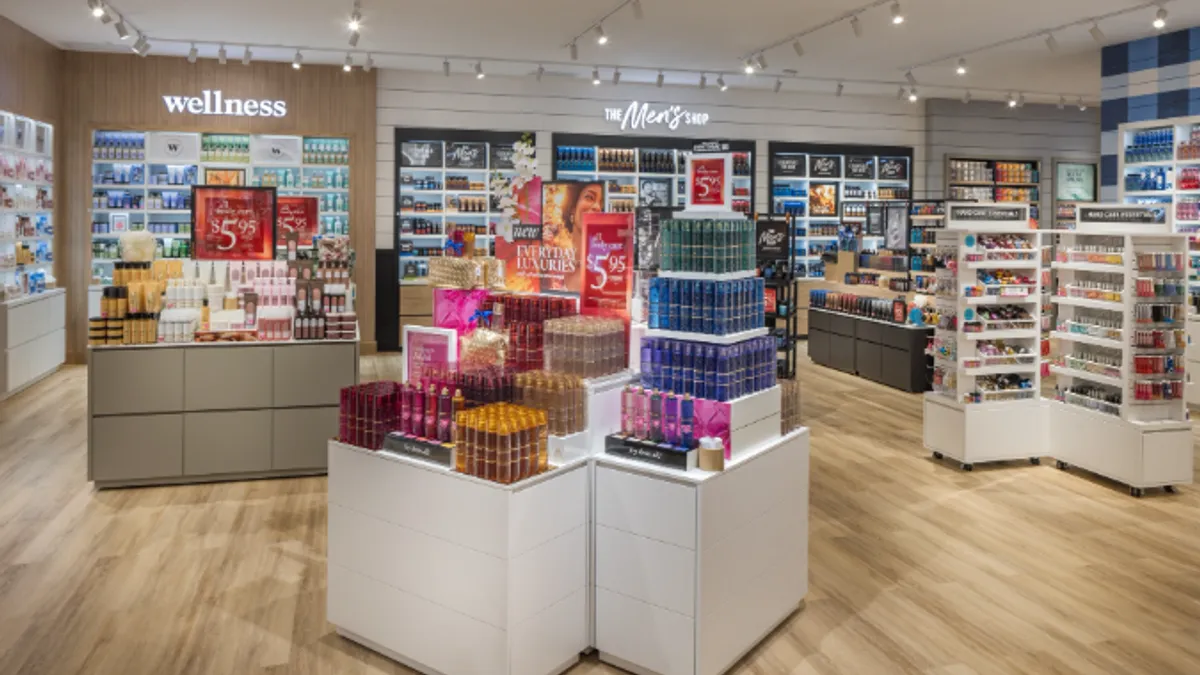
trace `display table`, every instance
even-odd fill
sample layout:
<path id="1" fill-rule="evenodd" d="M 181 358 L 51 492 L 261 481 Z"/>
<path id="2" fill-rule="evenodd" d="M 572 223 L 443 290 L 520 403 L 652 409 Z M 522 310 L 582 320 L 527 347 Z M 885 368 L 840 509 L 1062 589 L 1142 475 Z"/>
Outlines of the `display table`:
<path id="1" fill-rule="evenodd" d="M 88 477 L 100 488 L 318 474 L 326 471 L 326 442 L 338 433 L 339 389 L 359 382 L 359 343 L 355 341 L 204 343 L 90 347 L 88 353 Z"/>
<path id="2" fill-rule="evenodd" d="M 929 389 L 930 373 L 930 360 L 925 351 L 934 330 L 932 326 L 914 326 L 883 321 L 819 308 L 811 307 L 808 311 L 808 353 L 814 363 L 846 372 L 882 384 L 909 392 L 922 392 Z"/>
<path id="3" fill-rule="evenodd" d="M 589 464 L 580 458 L 514 485 L 504 485 L 461 474 L 421 460 L 329 442 L 328 619 L 342 635 L 429 675 L 553 675 L 572 666 L 589 644 L 588 550 Z"/>
<path id="4" fill-rule="evenodd" d="M 725 472 L 677 471 L 609 455 L 595 456 L 595 561 L 595 645 L 602 660 L 633 672 L 666 675 L 714 675 L 724 672 L 799 607 L 808 590 L 809 430 L 802 428 L 727 462 Z"/>
<path id="5" fill-rule="evenodd" d="M 56 370 L 65 361 L 65 289 L 55 289 L 0 303 L 0 401 L 28 387 Z"/>

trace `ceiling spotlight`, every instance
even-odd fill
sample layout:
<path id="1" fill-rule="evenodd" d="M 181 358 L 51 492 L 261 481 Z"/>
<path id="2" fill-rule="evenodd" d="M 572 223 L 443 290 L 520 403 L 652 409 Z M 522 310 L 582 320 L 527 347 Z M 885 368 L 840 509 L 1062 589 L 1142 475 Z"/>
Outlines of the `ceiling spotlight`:
<path id="1" fill-rule="evenodd" d="M 298 70 L 300 69 L 302 64 L 303 58 L 301 53 L 298 49 L 294 56 L 292 64 L 292 68 Z"/>
<path id="2" fill-rule="evenodd" d="M 744 64 L 744 71 L 746 75 L 751 75 L 755 72 L 755 68 L 754 64 L 751 60 L 747 59 Z"/>
<path id="3" fill-rule="evenodd" d="M 906 80 L 910 86 L 915 86 L 917 83 L 917 81 L 911 70 L 908 70 L 905 75 Z"/>
<path id="4" fill-rule="evenodd" d="M 618 85 L 621 78 L 621 74 L 619 68 L 614 68 L 612 79 L 612 85 Z"/>
<path id="5" fill-rule="evenodd" d="M 187 61 L 192 64 L 196 63 L 198 56 L 198 49 L 193 42 L 187 56 Z"/>
<path id="6" fill-rule="evenodd" d="M 569 47 L 570 51 L 570 57 L 572 61 L 578 61 L 578 48 L 576 42 L 572 42 Z"/>
<path id="7" fill-rule="evenodd" d="M 836 89 L 835 96 L 840 97 L 842 96 L 844 89 L 844 83 L 838 82 Z"/>
<path id="8" fill-rule="evenodd" d="M 894 2 L 891 7 L 892 23 L 896 25 L 901 24 L 906 20 L 902 12 L 899 2 Z"/>
<path id="9" fill-rule="evenodd" d="M 724 80 L 723 75 L 719 75 L 717 79 L 717 83 L 719 87 L 720 91 L 725 92 L 728 88 L 728 86 Z"/>
<path id="10" fill-rule="evenodd" d="M 1057 107 L 1060 111 L 1061 110 L 1065 109 L 1066 103 L 1065 96 L 1060 95 L 1060 98 Z"/>
<path id="11" fill-rule="evenodd" d="M 912 87 L 909 91 L 908 98 L 909 102 L 915 103 L 918 99 L 918 95 L 916 87 Z"/>
<path id="12" fill-rule="evenodd" d="M 113 17 L 109 10 L 106 6 L 103 10 L 102 14 L 99 18 L 102 24 L 107 24 L 113 22 Z"/>
<path id="13" fill-rule="evenodd" d="M 1086 111 L 1088 107 L 1083 101 L 1082 97 L 1077 98 L 1077 104 L 1078 108 L 1081 112 Z"/>
<path id="14" fill-rule="evenodd" d="M 783 84 L 781 79 L 777 78 L 774 85 L 774 92 L 777 93 L 781 90 Z"/>
<path id="15" fill-rule="evenodd" d="M 474 69 L 476 78 L 481 80 L 485 78 L 485 74 L 482 65 L 482 61 L 477 61 Z"/>
<path id="16" fill-rule="evenodd" d="M 637 20 L 641 20 L 644 18 L 644 14 L 642 6 L 640 0 L 633 0 L 632 7 L 634 15 Z"/>
<path id="17" fill-rule="evenodd" d="M 1017 100 L 1014 94 L 1010 93 L 1007 102 L 1008 108 L 1017 108 Z"/>
<path id="18" fill-rule="evenodd" d="M 144 35 L 140 35 L 132 50 L 138 55 L 144 57 L 147 55 L 150 50 L 150 44 Z"/>
<path id="19" fill-rule="evenodd" d="M 592 83 L 595 87 L 601 84 L 598 68 L 593 68 L 592 75 Z"/>
<path id="20" fill-rule="evenodd" d="M 1093 38 L 1097 43 L 1102 43 L 1105 41 L 1106 37 L 1104 33 L 1099 26 L 1098 23 L 1094 22 L 1092 27 L 1089 30 L 1089 32 Z"/>
<path id="21" fill-rule="evenodd" d="M 756 63 L 758 68 L 765 71 L 768 67 L 768 63 L 765 57 L 765 54 L 761 53 L 756 57 Z"/>
<path id="22" fill-rule="evenodd" d="M 100 0 L 88 0 L 88 6 L 91 11 L 91 15 L 95 18 L 100 19 L 105 13 L 104 5 Z"/>
<path id="23" fill-rule="evenodd" d="M 116 31 L 120 40 L 126 40 L 131 37 L 123 18 L 117 22 L 115 26 Z"/>
<path id="24" fill-rule="evenodd" d="M 971 102 L 972 98 L 971 92 L 968 89 L 964 94 L 961 101 L 965 104 L 969 104 Z"/>
<path id="25" fill-rule="evenodd" d="M 960 76 L 966 75 L 968 71 L 967 64 L 965 58 L 960 58 L 957 63 L 956 70 L 956 74 Z"/>
<path id="26" fill-rule="evenodd" d="M 246 45 L 243 56 L 241 60 L 242 65 L 246 66 L 250 65 L 252 58 L 252 52 L 250 47 Z"/>
<path id="27" fill-rule="evenodd" d="M 227 62 L 227 54 L 225 46 L 223 44 L 219 46 L 218 55 L 218 60 L 221 65 L 225 65 Z"/>
<path id="28" fill-rule="evenodd" d="M 370 72 L 374 66 L 373 57 L 369 54 L 368 54 L 362 68 L 364 72 Z"/>
<path id="29" fill-rule="evenodd" d="M 855 36 L 860 38 L 862 35 L 862 26 L 857 14 L 851 18 L 850 23 Z"/>
<path id="30" fill-rule="evenodd" d="M 539 64 L 536 73 L 536 81 L 541 82 L 545 73 L 545 69 L 543 65 Z"/>
<path id="31" fill-rule="evenodd" d="M 799 40 L 795 40 L 792 45 L 795 52 L 798 57 L 804 57 L 804 50 Z"/>
<path id="32" fill-rule="evenodd" d="M 597 43 L 600 45 L 606 45 L 609 41 L 608 37 L 605 33 L 602 25 L 598 25 L 595 27 L 595 31 L 597 38 Z"/>
<path id="33" fill-rule="evenodd" d="M 361 28 L 362 16 L 360 11 L 357 7 L 357 2 L 356 7 L 350 16 L 348 23 L 348 27 L 351 32 L 359 32 Z"/>
<path id="34" fill-rule="evenodd" d="M 1048 33 L 1046 38 L 1045 43 L 1049 51 L 1053 53 L 1057 53 L 1058 49 L 1058 44 L 1056 39 L 1053 33 Z"/>
<path id="35" fill-rule="evenodd" d="M 699 80 L 699 88 L 702 90 L 706 89 L 707 84 L 707 80 L 706 75 L 702 73 Z"/>
<path id="36" fill-rule="evenodd" d="M 1152 24 L 1155 29 L 1161 30 L 1165 28 L 1168 13 L 1165 7 L 1161 7 L 1157 10 L 1155 18 Z"/>
<path id="37" fill-rule="evenodd" d="M 352 57 L 351 54 L 347 53 L 345 59 L 343 66 L 343 71 L 348 73 L 351 72 L 353 65 Z"/>
<path id="38" fill-rule="evenodd" d="M 1017 107 L 1019 108 L 1024 106 L 1026 101 L 1024 94 L 1020 93 L 1017 100 Z"/>
<path id="39" fill-rule="evenodd" d="M 444 59 L 442 66 L 444 76 L 449 77 L 451 72 L 451 65 L 448 59 Z"/>
<path id="40" fill-rule="evenodd" d="M 660 89 L 663 85 L 665 80 L 664 73 L 660 70 L 657 75 L 656 80 L 656 86 Z"/>

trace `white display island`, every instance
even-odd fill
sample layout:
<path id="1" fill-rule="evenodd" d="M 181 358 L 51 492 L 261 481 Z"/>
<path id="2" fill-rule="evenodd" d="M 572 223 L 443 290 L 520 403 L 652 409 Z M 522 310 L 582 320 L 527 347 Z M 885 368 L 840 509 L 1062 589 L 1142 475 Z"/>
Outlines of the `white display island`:
<path id="1" fill-rule="evenodd" d="M 419 459 L 329 442 L 328 619 L 342 635 L 427 675 L 552 675 L 570 668 L 589 645 L 588 583 L 589 465 L 583 457 L 516 484 L 505 485 L 469 476 Z"/>
<path id="2" fill-rule="evenodd" d="M 808 590 L 809 429 L 801 428 L 727 462 L 724 472 L 679 471 L 610 455 L 595 457 L 595 645 L 602 660 L 635 673 L 666 675 L 714 675 L 724 672 L 799 607 Z"/>
<path id="3" fill-rule="evenodd" d="M 15 299 L 0 303 L 0 400 L 12 396 L 54 372 L 65 361 L 65 289 L 55 289 Z"/>

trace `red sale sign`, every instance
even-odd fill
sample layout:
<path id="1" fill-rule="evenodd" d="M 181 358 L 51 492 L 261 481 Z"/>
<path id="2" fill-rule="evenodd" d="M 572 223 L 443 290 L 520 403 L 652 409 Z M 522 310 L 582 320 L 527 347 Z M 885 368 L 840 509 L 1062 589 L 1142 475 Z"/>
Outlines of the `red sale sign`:
<path id="1" fill-rule="evenodd" d="M 581 292 L 580 313 L 614 316 L 628 318 L 629 301 L 632 285 L 634 213 L 588 213 L 583 216 L 585 255 L 584 283 Z"/>
<path id="2" fill-rule="evenodd" d="M 277 219 L 277 233 L 282 235 L 291 232 L 299 233 L 299 245 L 309 247 L 313 245 L 315 235 L 319 232 L 319 215 L 318 201 L 317 197 L 281 196 L 278 200 Z"/>
<path id="3" fill-rule="evenodd" d="M 716 154 L 714 155 L 690 155 L 687 161 L 687 205 L 688 210 L 732 211 L 732 171 L 733 159 L 731 154 Z"/>
<path id="4" fill-rule="evenodd" d="M 276 194 L 273 188 L 193 186 L 192 234 L 193 258 L 199 260 L 272 260 L 275 256 L 275 234 Z"/>

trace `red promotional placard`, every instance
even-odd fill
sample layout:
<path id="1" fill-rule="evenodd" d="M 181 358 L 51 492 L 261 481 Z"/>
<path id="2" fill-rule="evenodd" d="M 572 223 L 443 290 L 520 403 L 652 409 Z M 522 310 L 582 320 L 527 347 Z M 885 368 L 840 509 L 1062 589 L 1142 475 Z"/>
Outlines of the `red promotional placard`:
<path id="1" fill-rule="evenodd" d="M 583 216 L 585 255 L 584 281 L 581 293 L 580 311 L 584 314 L 597 314 L 627 318 L 632 281 L 634 213 L 588 213 Z"/>
<path id="2" fill-rule="evenodd" d="M 275 255 L 276 188 L 194 186 L 192 202 L 192 230 L 193 258 L 199 260 L 273 260 Z"/>
<path id="3" fill-rule="evenodd" d="M 299 245 L 307 247 L 311 247 L 319 230 L 319 214 L 318 201 L 317 197 L 279 196 L 276 221 L 278 236 L 291 232 L 299 233 Z"/>
<path id="4" fill-rule="evenodd" d="M 690 155 L 687 164 L 687 209 L 718 211 L 732 211 L 732 154 L 717 154 L 715 155 Z"/>

